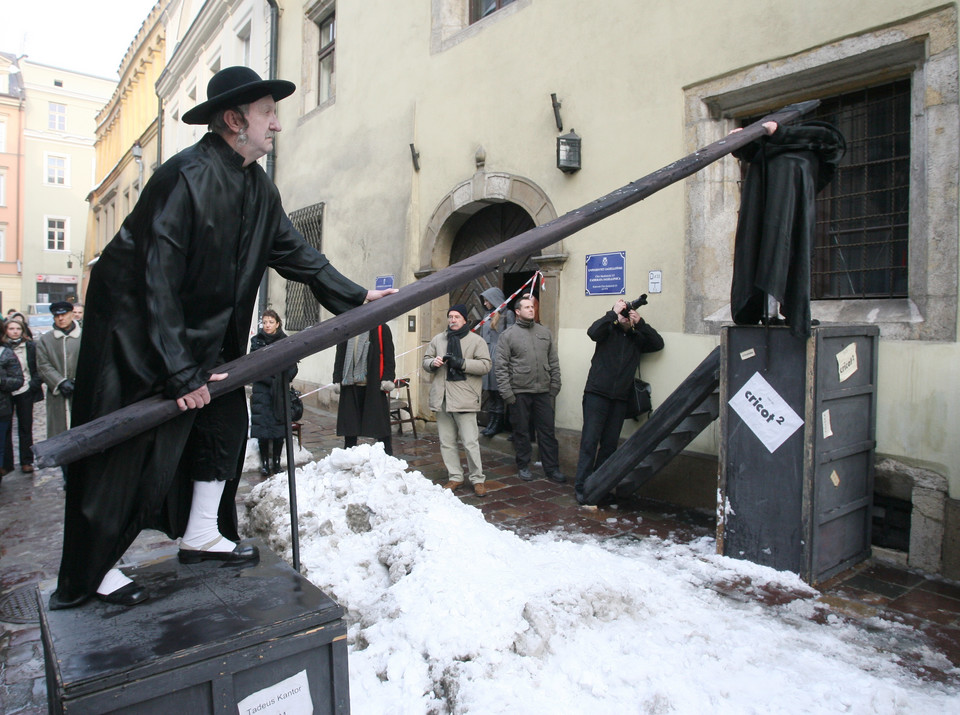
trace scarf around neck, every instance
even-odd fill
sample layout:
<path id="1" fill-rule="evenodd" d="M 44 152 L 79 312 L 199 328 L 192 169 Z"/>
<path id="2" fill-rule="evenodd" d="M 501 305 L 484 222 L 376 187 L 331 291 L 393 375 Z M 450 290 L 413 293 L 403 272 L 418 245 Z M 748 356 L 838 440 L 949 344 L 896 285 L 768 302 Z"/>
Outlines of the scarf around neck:
<path id="1" fill-rule="evenodd" d="M 446 353 L 454 357 L 462 358 L 461 339 L 470 332 L 469 324 L 465 324 L 463 327 L 455 331 L 449 328 L 447 330 L 447 346 Z M 462 381 L 466 380 L 466 375 L 464 370 L 455 368 L 451 365 L 447 363 L 447 381 Z"/>

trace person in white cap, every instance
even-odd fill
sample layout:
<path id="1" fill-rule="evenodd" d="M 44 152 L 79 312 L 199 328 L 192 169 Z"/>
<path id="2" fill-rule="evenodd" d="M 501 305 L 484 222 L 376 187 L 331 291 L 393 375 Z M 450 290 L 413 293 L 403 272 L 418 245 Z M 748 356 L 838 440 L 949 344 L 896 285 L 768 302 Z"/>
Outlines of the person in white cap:
<path id="1" fill-rule="evenodd" d="M 182 415 L 109 449 L 68 465 L 63 551 L 57 587 L 50 600 L 50 609 L 76 607 L 95 595 L 106 602 L 130 606 L 145 601 L 150 594 L 114 566 L 142 529 L 155 528 L 180 541 L 179 559 L 186 564 L 209 560 L 238 564 L 255 563 L 260 556 L 255 546 L 239 542 L 234 501 L 246 441 L 247 411 L 242 387 L 211 400 L 206 383 L 226 378 L 219 366 L 244 354 L 259 285 L 268 266 L 285 278 L 307 284 L 318 301 L 335 314 L 396 291 L 369 291 L 342 276 L 289 222 L 276 188 L 256 160 L 272 151 L 280 126 L 275 103 L 296 90 L 292 82 L 262 79 L 248 67 L 229 67 L 217 72 L 207 85 L 207 100 L 182 115 L 185 124 L 207 124 L 209 132 L 196 144 L 175 155 L 156 170 L 131 213 L 92 269 L 85 300 L 85 331 L 80 351 L 72 424 L 79 425 L 155 394 L 176 400 Z"/>

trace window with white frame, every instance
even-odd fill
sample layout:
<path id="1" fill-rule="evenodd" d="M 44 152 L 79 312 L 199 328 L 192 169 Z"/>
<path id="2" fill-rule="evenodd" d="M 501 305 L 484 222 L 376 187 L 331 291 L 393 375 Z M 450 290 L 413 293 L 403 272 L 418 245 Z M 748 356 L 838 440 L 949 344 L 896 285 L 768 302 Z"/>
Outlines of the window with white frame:
<path id="1" fill-rule="evenodd" d="M 6 142 L 7 124 L 4 118 L 0 117 L 0 153 L 6 153 Z"/>
<path id="2" fill-rule="evenodd" d="M 5 169 L 0 169 L 0 207 L 6 206 L 6 173 Z"/>
<path id="3" fill-rule="evenodd" d="M 251 59 L 251 24 L 248 20 L 237 33 L 237 37 L 240 44 L 240 56 L 242 65 L 249 67 Z"/>
<path id="4" fill-rule="evenodd" d="M 47 217 L 46 222 L 46 242 L 45 246 L 47 251 L 66 251 L 68 243 L 68 229 L 69 223 L 67 218 L 63 217 Z"/>
<path id="5" fill-rule="evenodd" d="M 66 105 L 54 102 L 49 102 L 48 107 L 48 129 L 58 131 L 65 131 L 66 117 Z"/>
<path id="6" fill-rule="evenodd" d="M 46 154 L 46 165 L 45 184 L 52 186 L 59 186 L 64 187 L 68 185 L 69 157 L 62 155 Z"/>
<path id="7" fill-rule="evenodd" d="M 6 224 L 0 223 L 0 261 L 5 260 L 6 254 Z"/>

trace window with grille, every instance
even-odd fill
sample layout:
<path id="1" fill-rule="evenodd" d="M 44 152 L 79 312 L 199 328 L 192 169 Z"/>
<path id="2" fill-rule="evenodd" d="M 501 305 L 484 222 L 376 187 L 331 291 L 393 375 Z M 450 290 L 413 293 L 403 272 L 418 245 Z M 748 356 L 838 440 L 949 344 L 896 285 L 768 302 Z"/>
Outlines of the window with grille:
<path id="1" fill-rule="evenodd" d="M 813 116 L 835 125 L 847 139 L 847 152 L 833 181 L 818 195 L 816 238 L 812 261 L 812 299 L 892 298 L 908 296 L 910 152 L 910 79 L 905 79 L 823 100 Z"/>
<path id="2" fill-rule="evenodd" d="M 286 287 L 285 327 L 289 330 L 304 330 L 320 321 L 320 307 L 307 285 L 288 280 Z M 295 228 L 300 231 L 311 246 L 320 251 L 322 246 L 322 221 L 324 204 L 322 202 L 289 213 L 289 217 Z"/>
<path id="3" fill-rule="evenodd" d="M 505 6 L 510 4 L 516 0 L 470 0 L 470 22 L 474 23 L 484 18 Z"/>
<path id="4" fill-rule="evenodd" d="M 811 298 L 815 300 L 897 298 L 908 297 L 910 155 L 910 79 L 904 79 L 822 99 L 819 107 L 805 118 L 826 121 L 837 127 L 847 140 L 847 150 L 831 183 L 816 198 L 816 233 L 811 262 Z M 746 120 L 745 125 L 757 120 L 759 116 Z"/>

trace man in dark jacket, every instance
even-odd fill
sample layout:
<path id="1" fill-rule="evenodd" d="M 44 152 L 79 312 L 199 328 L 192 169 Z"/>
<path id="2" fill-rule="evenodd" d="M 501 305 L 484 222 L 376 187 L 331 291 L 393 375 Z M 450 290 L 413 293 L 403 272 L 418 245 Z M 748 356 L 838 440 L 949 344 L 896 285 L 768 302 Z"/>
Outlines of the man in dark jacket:
<path id="1" fill-rule="evenodd" d="M 583 396 L 583 423 L 574 492 L 579 503 L 584 504 L 584 488 L 587 478 L 615 452 L 627 409 L 627 400 L 632 396 L 633 382 L 642 354 L 662 350 L 664 343 L 660 335 L 631 308 L 625 317 L 626 302 L 620 298 L 609 311 L 591 325 L 586 333 L 596 344 Z"/>
<path id="2" fill-rule="evenodd" d="M 248 564 L 260 556 L 252 545 L 237 545 L 235 491 L 242 465 L 247 419 L 244 389 L 236 389 L 211 401 L 206 382 L 224 379 L 217 366 L 243 355 L 260 281 L 268 265 L 286 279 L 306 283 L 325 308 L 336 314 L 394 291 L 368 291 L 344 277 L 294 229 L 281 204 L 278 191 L 256 161 L 273 149 L 274 134 L 280 131 L 275 102 L 293 93 L 295 85 L 281 80 L 264 81 L 246 67 L 230 67 L 216 73 L 207 86 L 208 100 L 182 115 L 184 123 L 209 125 L 210 133 L 157 168 L 133 210 L 93 267 L 86 297 L 86 326 L 81 346 L 72 422 L 79 425 L 150 396 L 161 394 L 178 402 L 182 415 L 103 452 L 71 464 L 67 478 L 63 552 L 57 589 L 50 599 L 51 609 L 78 606 L 93 595 L 113 604 L 131 605 L 145 601 L 149 594 L 113 566 L 143 528 L 156 528 L 181 541 L 179 559 L 186 563 L 208 560 Z"/>
<path id="3" fill-rule="evenodd" d="M 535 428 L 541 460 L 546 477 L 555 483 L 565 483 L 566 479 L 559 469 L 559 448 L 554 429 L 555 420 L 553 400 L 561 389 L 561 376 L 556 344 L 549 329 L 535 321 L 536 307 L 532 297 L 523 297 L 517 301 L 515 308 L 516 323 L 505 331 L 499 339 L 495 361 L 495 372 L 499 391 L 507 405 L 511 406 L 511 418 L 518 476 L 525 481 L 531 481 L 533 477 L 529 467 L 532 455 L 530 430 Z"/>

